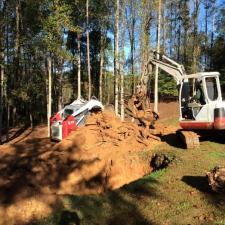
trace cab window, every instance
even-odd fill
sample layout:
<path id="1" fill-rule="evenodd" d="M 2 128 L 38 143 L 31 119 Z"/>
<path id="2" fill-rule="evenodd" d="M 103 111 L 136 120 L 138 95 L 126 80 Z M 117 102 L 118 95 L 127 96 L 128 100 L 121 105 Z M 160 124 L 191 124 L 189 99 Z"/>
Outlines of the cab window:
<path id="1" fill-rule="evenodd" d="M 211 101 L 213 101 L 217 100 L 218 96 L 218 92 L 216 78 L 214 77 L 208 77 L 204 80 L 206 80 L 206 85 L 208 97 Z"/>
<path id="2" fill-rule="evenodd" d="M 73 114 L 73 110 L 72 109 L 68 109 L 68 108 L 64 110 L 63 115 L 63 119 L 65 119 L 69 116 Z"/>

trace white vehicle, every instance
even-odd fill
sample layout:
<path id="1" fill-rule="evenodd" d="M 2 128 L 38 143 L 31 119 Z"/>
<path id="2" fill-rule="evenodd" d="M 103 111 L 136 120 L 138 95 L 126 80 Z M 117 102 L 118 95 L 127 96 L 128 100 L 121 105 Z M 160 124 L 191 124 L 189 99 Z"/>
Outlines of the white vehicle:
<path id="1" fill-rule="evenodd" d="M 91 99 L 90 101 L 86 101 L 78 99 L 69 105 L 66 106 L 60 111 L 50 118 L 51 130 L 51 139 L 54 140 L 61 140 L 68 136 L 69 134 L 70 133 L 78 127 L 82 125 L 85 121 L 86 116 L 88 115 L 90 111 L 97 110 L 103 110 L 103 106 L 101 102 L 95 99 Z"/>
<path id="2" fill-rule="evenodd" d="M 146 92 L 149 76 L 149 72 L 148 70 L 149 66 L 157 66 L 164 71 L 171 75 L 176 81 L 178 86 L 179 92 L 179 109 L 180 115 L 179 122 L 180 126 L 183 130 L 179 131 L 183 139 L 186 144 L 187 148 L 194 148 L 199 146 L 199 140 L 198 131 L 205 130 L 225 130 L 225 102 L 222 101 L 222 97 L 220 84 L 219 77 L 220 76 L 219 72 L 201 72 L 194 74 L 187 75 L 185 71 L 183 66 L 172 60 L 164 55 L 160 55 L 156 52 L 152 53 L 145 67 L 145 70 L 141 77 L 139 88 Z"/>

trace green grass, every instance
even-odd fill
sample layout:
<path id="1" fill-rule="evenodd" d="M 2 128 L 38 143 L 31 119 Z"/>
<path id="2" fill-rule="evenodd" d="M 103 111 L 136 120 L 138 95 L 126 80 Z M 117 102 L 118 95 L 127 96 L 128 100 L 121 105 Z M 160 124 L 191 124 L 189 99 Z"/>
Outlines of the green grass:
<path id="1" fill-rule="evenodd" d="M 193 207 L 191 203 L 189 202 L 181 202 L 177 207 L 176 209 L 180 212 L 184 210 L 187 210 Z"/>
<path id="2" fill-rule="evenodd" d="M 209 155 L 210 157 L 219 158 L 225 158 L 225 152 L 221 152 L 213 151 L 214 152 L 210 152 Z"/>

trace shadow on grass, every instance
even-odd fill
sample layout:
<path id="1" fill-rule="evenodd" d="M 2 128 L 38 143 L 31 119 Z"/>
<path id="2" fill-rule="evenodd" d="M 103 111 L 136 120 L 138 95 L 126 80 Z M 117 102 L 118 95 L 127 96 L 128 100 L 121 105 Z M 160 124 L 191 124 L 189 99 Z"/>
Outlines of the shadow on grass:
<path id="1" fill-rule="evenodd" d="M 80 225 L 80 220 L 78 216 L 75 212 L 71 212 L 66 210 L 63 210 L 61 213 L 59 224 L 59 225 L 72 224 Z"/>
<path id="2" fill-rule="evenodd" d="M 183 176 L 182 181 L 194 188 L 195 188 L 204 194 L 209 203 L 213 205 L 217 210 L 223 213 L 225 213 L 225 195 L 223 194 L 219 194 L 213 191 L 210 187 L 206 176 Z"/>
<path id="3" fill-rule="evenodd" d="M 167 143 L 169 145 L 173 147 L 185 150 L 184 145 L 177 135 L 175 134 L 177 133 L 170 133 L 172 134 L 165 135 L 164 134 L 161 138 L 162 141 Z"/>
<path id="4" fill-rule="evenodd" d="M 200 136 L 201 134 L 200 141 L 203 142 L 208 141 L 220 144 L 225 144 L 224 133 L 225 135 L 225 133 L 221 131 L 211 131 L 205 132 L 207 131 L 201 131 Z"/>
<path id="5" fill-rule="evenodd" d="M 182 181 L 189 185 L 190 186 L 197 189 L 198 190 L 204 193 L 213 194 L 213 193 L 209 186 L 207 181 L 207 177 L 205 176 L 183 176 Z"/>
<path id="6" fill-rule="evenodd" d="M 36 224 L 48 225 L 50 224 L 59 225 L 66 224 L 70 224 L 69 222 L 72 222 L 77 225 L 81 224 L 104 225 L 120 225 L 124 224 L 135 225 L 155 225 L 157 224 L 150 219 L 143 215 L 140 208 L 140 201 L 145 201 L 146 198 L 157 198 L 157 192 L 156 188 L 157 182 L 155 178 L 150 176 L 143 177 L 144 178 L 126 185 L 119 189 L 114 191 L 109 191 L 101 195 L 92 195 L 82 196 L 68 195 L 62 196 L 65 208 L 60 212 L 56 211 L 51 216 L 51 217 L 37 223 Z M 64 216 L 65 215 L 71 219 L 68 223 Z M 146 204 L 142 202 L 141 205 Z M 76 214 L 78 217 L 77 219 Z"/>
<path id="7" fill-rule="evenodd" d="M 225 144 L 225 140 L 224 135 L 225 133 L 223 133 L 220 131 L 206 131 L 202 130 L 204 131 L 196 131 L 196 133 L 200 136 L 199 139 L 201 145 L 201 142 L 205 142 L 207 141 L 219 144 Z M 170 133 L 172 134 L 164 135 L 161 138 L 162 141 L 167 143 L 169 145 L 176 148 L 183 149 L 185 150 L 185 146 L 182 142 L 180 138 L 175 134 L 177 133 Z"/>

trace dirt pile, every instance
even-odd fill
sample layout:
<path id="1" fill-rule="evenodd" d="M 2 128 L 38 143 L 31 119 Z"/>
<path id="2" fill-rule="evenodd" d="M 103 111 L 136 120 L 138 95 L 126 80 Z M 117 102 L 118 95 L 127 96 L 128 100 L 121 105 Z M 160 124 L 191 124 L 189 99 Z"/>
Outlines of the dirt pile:
<path id="1" fill-rule="evenodd" d="M 150 154 L 150 147 L 160 139 L 148 133 L 147 136 L 144 129 L 133 123 L 129 122 L 122 122 L 112 112 L 104 111 L 104 112 L 92 114 L 87 118 L 86 125 L 70 135 L 70 136 L 54 148 L 57 149 L 63 149 L 64 153 L 70 150 L 74 153 L 70 153 L 70 155 L 74 160 L 78 160 L 84 162 L 88 162 L 82 164 L 82 169 L 74 168 L 60 185 L 58 193 L 63 194 L 68 193 L 72 194 L 79 192 L 85 193 L 102 192 L 109 189 L 114 189 L 139 178 L 151 171 L 151 167 L 149 166 Z M 142 155 L 146 155 L 145 160 Z"/>
<path id="2" fill-rule="evenodd" d="M 122 122 L 111 112 L 106 111 L 91 115 L 87 118 L 86 125 L 76 130 L 64 140 L 56 144 L 51 142 L 46 136 L 47 127 L 42 127 L 33 131 L 29 137 L 24 137 L 22 141 L 1 147 L 0 156 L 0 219 L 4 215 L 5 221 L 12 221 L 6 223 L 0 220 L 0 224 L 19 224 L 19 221 L 30 221 L 31 217 L 38 218 L 44 216 L 54 209 L 55 205 L 58 200 L 58 194 L 86 194 L 101 193 L 110 189 L 114 189 L 137 179 L 152 171 L 149 162 L 151 158 L 151 148 L 159 142 L 158 138 L 132 122 Z M 34 209 L 37 205 L 38 209 Z"/>

